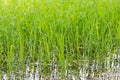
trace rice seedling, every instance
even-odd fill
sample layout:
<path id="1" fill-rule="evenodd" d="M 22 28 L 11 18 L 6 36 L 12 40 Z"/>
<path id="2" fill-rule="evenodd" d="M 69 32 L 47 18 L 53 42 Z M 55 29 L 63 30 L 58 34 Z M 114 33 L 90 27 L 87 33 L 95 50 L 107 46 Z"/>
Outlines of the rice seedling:
<path id="1" fill-rule="evenodd" d="M 119 11 L 120 5 L 120 0 L 0 0 L 0 71 L 4 71 L 10 76 L 14 70 L 19 72 L 19 70 L 23 72 L 21 74 L 22 76 L 26 75 L 26 65 L 30 67 L 31 70 L 36 70 L 37 66 L 30 66 L 37 62 L 38 62 L 40 70 L 36 73 L 41 75 L 47 76 L 54 75 L 51 72 L 51 65 L 57 65 L 57 69 L 62 77 L 66 77 L 65 76 L 66 71 L 71 70 L 77 71 L 77 75 L 80 66 L 84 65 L 89 66 L 93 66 L 98 69 L 97 71 L 93 70 L 92 72 L 92 68 L 87 67 L 85 73 L 90 72 L 90 73 L 95 72 L 104 72 L 112 67 L 112 64 L 118 65 L 120 52 L 116 50 L 120 47 L 120 9 Z M 118 63 L 114 61 L 114 55 L 118 55 L 117 56 Z M 56 72 L 56 68 L 52 71 Z M 72 76 L 74 80 L 76 76 Z M 84 75 L 90 75 L 89 74 Z"/>

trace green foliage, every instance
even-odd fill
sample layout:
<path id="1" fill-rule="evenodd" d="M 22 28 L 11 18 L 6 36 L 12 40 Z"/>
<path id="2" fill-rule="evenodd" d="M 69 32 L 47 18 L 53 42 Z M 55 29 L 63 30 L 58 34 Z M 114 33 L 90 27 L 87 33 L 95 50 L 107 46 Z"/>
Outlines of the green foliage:
<path id="1" fill-rule="evenodd" d="M 106 57 L 109 51 L 111 54 L 114 50 L 113 49 L 117 48 L 120 40 L 120 32 L 119 34 L 120 28 L 120 0 L 0 0 L 0 58 L 0 64 L 1 66 L 5 59 L 6 59 L 6 63 L 8 64 L 3 66 L 7 66 L 7 70 L 11 71 L 14 67 L 14 62 L 20 68 L 24 69 L 26 61 L 27 62 L 28 61 L 32 63 L 38 60 L 44 63 L 45 64 L 49 64 L 52 57 L 54 57 L 55 61 L 55 62 L 59 63 L 59 65 L 63 66 L 62 69 L 66 69 L 66 62 L 68 63 L 72 63 L 72 60 L 79 60 L 84 59 L 80 56 L 84 55 L 86 59 L 86 57 L 92 59 L 90 58 L 96 59 L 100 61 L 102 57 Z M 7 57 L 4 59 L 1 57 Z"/>

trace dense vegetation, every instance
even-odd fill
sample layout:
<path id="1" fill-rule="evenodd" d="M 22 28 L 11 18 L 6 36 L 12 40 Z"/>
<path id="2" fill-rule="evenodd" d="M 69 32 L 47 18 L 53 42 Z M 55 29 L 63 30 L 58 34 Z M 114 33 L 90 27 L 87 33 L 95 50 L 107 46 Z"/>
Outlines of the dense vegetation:
<path id="1" fill-rule="evenodd" d="M 26 63 L 32 63 L 38 61 L 42 64 L 46 65 L 50 63 L 53 58 L 54 58 L 54 62 L 61 66 L 60 68 L 65 70 L 70 62 L 72 65 L 74 60 L 81 64 L 79 61 L 82 60 L 93 59 L 98 61 L 99 62 L 107 59 L 108 55 L 112 55 L 113 53 L 117 53 L 116 49 L 117 50 L 119 46 L 120 38 L 120 0 L 0 0 L 0 70 L 6 71 L 9 72 L 15 68 L 15 66 L 24 70 Z"/>

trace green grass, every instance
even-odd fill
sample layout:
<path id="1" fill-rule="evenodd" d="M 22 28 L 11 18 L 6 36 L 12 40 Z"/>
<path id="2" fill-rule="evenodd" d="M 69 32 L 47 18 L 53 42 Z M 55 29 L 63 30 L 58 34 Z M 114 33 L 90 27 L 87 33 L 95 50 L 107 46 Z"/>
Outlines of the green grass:
<path id="1" fill-rule="evenodd" d="M 76 61 L 87 59 L 94 59 L 100 62 L 100 61 L 105 59 L 108 55 L 108 53 L 115 53 L 120 44 L 120 4 L 120 0 L 0 0 L 0 66 L 1 70 L 3 70 L 7 72 L 11 72 L 17 66 L 19 70 L 20 68 L 24 70 L 26 61 L 27 62 L 31 63 L 38 60 L 44 64 L 49 64 L 53 56 L 54 58 L 56 63 L 59 64 L 61 69 L 65 69 L 68 67 L 66 67 L 68 63 L 72 63 L 73 60 L 78 60 Z M 84 58 L 82 57 L 84 54 Z"/>

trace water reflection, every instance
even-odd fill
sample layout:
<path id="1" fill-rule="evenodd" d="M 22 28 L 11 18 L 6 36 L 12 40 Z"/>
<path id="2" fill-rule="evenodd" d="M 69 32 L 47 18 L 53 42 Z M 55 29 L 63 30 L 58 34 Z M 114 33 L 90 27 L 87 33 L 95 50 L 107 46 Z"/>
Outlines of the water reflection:
<path id="1" fill-rule="evenodd" d="M 80 62 L 84 63 L 78 67 L 77 71 L 74 70 L 70 68 L 67 69 L 64 77 L 62 75 L 61 77 L 62 70 L 60 70 L 57 64 L 50 63 L 50 65 L 48 65 L 48 69 L 51 69 L 47 71 L 50 71 L 48 73 L 46 70 L 46 72 L 43 71 L 44 65 L 40 65 L 39 62 L 35 62 L 32 66 L 32 67 L 27 64 L 26 65 L 25 71 L 23 72 L 22 70 L 13 71 L 9 77 L 7 76 L 9 75 L 3 72 L 2 73 L 2 78 L 0 79 L 5 80 L 120 80 L 120 58 L 119 58 L 115 56 L 114 59 L 111 59 L 109 56 L 108 59 L 104 62 L 105 66 L 104 68 L 100 67 L 99 66 L 97 62 L 98 61 L 92 60 L 90 63 L 89 60 L 83 60 Z M 103 62 L 102 63 L 103 65 Z M 48 75 L 45 75 L 46 74 Z"/>

